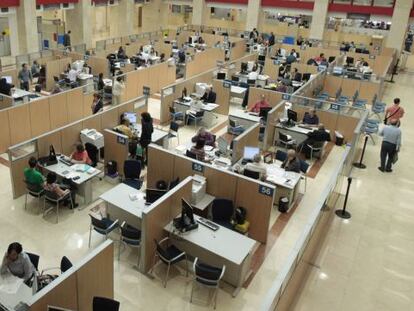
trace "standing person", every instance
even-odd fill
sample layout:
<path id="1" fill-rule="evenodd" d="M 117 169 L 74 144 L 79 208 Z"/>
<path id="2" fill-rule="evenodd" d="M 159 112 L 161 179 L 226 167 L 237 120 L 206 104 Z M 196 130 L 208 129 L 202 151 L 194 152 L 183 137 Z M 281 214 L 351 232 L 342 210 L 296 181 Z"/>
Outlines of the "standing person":
<path id="1" fill-rule="evenodd" d="M 117 105 L 121 104 L 121 97 L 124 91 L 125 87 L 125 85 L 123 81 L 123 78 L 118 76 L 115 80 L 112 87 L 112 103 L 113 105 Z"/>
<path id="2" fill-rule="evenodd" d="M 395 120 L 397 121 L 397 125 L 399 128 L 400 124 L 400 120 L 404 115 L 405 111 L 404 110 L 400 105 L 400 100 L 399 98 L 395 98 L 393 102 L 394 104 L 386 108 L 385 113 L 384 125 L 390 123 L 387 121 L 391 120 Z"/>
<path id="3" fill-rule="evenodd" d="M 7 251 L 4 256 L 3 259 L 0 271 L 2 275 L 7 274 L 8 272 L 17 277 L 22 279 L 26 282 L 30 281 L 35 272 L 35 268 L 30 260 L 30 259 L 26 252 L 24 252 L 21 244 L 17 242 L 9 244 Z"/>
<path id="4" fill-rule="evenodd" d="M 101 95 L 97 93 L 96 92 L 93 96 L 93 102 L 91 106 L 92 114 L 96 114 L 97 113 L 101 110 L 103 109 L 103 103 Z"/>
<path id="5" fill-rule="evenodd" d="M 31 71 L 28 69 L 28 65 L 25 63 L 23 64 L 22 65 L 22 69 L 20 70 L 18 74 L 18 78 L 20 82 L 20 88 L 25 90 L 28 91 L 29 91 L 29 86 L 31 82 L 32 84 L 32 79 L 33 79 Z"/>
<path id="6" fill-rule="evenodd" d="M 105 84 L 103 80 L 103 73 L 99 73 L 98 77 L 98 81 L 97 88 L 99 92 L 100 90 L 103 94 L 103 89 L 104 91 Z"/>
<path id="7" fill-rule="evenodd" d="M 31 72 L 33 77 L 38 77 L 40 72 L 41 67 L 40 66 L 36 60 L 34 60 L 31 68 Z"/>
<path id="8" fill-rule="evenodd" d="M 151 142 L 153 130 L 153 120 L 151 116 L 148 112 L 141 113 L 142 132 L 140 138 L 140 143 L 141 147 L 145 150 L 145 157 L 144 164 L 147 164 L 148 160 L 148 146 Z"/>
<path id="9" fill-rule="evenodd" d="M 273 46 L 275 43 L 275 37 L 273 32 L 272 31 L 269 37 L 268 42 L 269 47 Z"/>
<path id="10" fill-rule="evenodd" d="M 70 49 L 71 43 L 71 39 L 70 34 L 71 36 L 71 32 L 69 29 L 68 32 L 64 34 L 63 41 L 63 43 L 64 47 Z"/>
<path id="11" fill-rule="evenodd" d="M 401 143 L 401 130 L 397 127 L 398 122 L 396 119 L 392 119 L 389 125 L 385 125 L 385 127 L 380 130 L 379 135 L 383 137 L 380 154 L 381 162 L 381 166 L 377 168 L 382 172 L 392 172 L 392 165 L 395 160 L 396 153 L 398 153 L 400 149 Z"/>

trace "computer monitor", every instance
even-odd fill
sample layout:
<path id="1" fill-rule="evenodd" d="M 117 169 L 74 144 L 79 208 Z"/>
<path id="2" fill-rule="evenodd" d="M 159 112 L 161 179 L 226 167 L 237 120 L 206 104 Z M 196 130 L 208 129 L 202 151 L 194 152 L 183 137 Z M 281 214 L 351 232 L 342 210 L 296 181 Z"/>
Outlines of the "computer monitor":
<path id="1" fill-rule="evenodd" d="M 233 128 L 237 126 L 236 121 L 229 119 L 229 123 L 230 127 L 234 127 Z"/>
<path id="2" fill-rule="evenodd" d="M 217 79 L 220 80 L 224 80 L 226 77 L 226 73 L 222 72 L 218 72 L 220 73 L 217 73 Z"/>
<path id="3" fill-rule="evenodd" d="M 193 209 L 191 205 L 183 198 L 181 199 L 182 205 L 182 209 L 181 216 L 183 224 L 186 225 L 186 223 L 192 224 L 194 221 Z"/>
<path id="4" fill-rule="evenodd" d="M 289 109 L 288 108 L 287 113 L 288 121 L 291 122 L 289 121 L 297 122 L 297 112 L 293 110 Z"/>
<path id="5" fill-rule="evenodd" d="M 146 191 L 146 202 L 149 203 L 153 203 L 156 201 L 161 197 L 168 191 L 166 190 L 164 190 L 147 188 Z"/>
<path id="6" fill-rule="evenodd" d="M 10 76 L 2 76 L 1 78 L 7 79 L 6 80 L 6 82 L 10 84 L 12 84 L 12 77 Z"/>
<path id="7" fill-rule="evenodd" d="M 352 57 L 347 57 L 346 60 L 347 65 L 349 66 L 349 65 L 354 63 L 354 58 Z"/>
<path id="8" fill-rule="evenodd" d="M 242 62 L 241 65 L 241 72 L 247 72 L 248 64 L 246 62 Z"/>
<path id="9" fill-rule="evenodd" d="M 272 108 L 273 107 L 264 107 L 260 108 L 259 116 L 262 117 L 265 122 L 267 119 L 268 113 Z"/>
<path id="10" fill-rule="evenodd" d="M 306 81 L 310 80 L 311 74 L 312 73 L 304 73 L 302 77 L 302 80 Z"/>
<path id="11" fill-rule="evenodd" d="M 222 137 L 219 137 L 217 140 L 218 148 L 220 152 L 220 153 L 224 154 L 227 153 L 228 148 L 228 144 L 227 140 Z"/>
<path id="12" fill-rule="evenodd" d="M 265 55 L 259 55 L 258 57 L 258 61 L 265 61 Z"/>
<path id="13" fill-rule="evenodd" d="M 252 161 L 255 155 L 260 154 L 260 149 L 257 147 L 245 146 L 244 148 L 243 159 L 245 160 Z"/>
<path id="14" fill-rule="evenodd" d="M 132 124 L 136 124 L 137 122 L 137 120 L 136 113 L 132 112 L 125 112 L 123 116 L 125 120 L 126 119 L 130 121 L 129 122 Z"/>

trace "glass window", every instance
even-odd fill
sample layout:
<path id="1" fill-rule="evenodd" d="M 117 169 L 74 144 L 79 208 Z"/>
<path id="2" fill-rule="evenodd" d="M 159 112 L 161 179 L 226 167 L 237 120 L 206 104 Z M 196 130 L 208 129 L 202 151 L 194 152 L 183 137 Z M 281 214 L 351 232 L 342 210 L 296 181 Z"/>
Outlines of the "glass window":
<path id="1" fill-rule="evenodd" d="M 333 0 L 333 3 L 342 4 L 350 4 L 351 2 L 351 0 Z"/>
<path id="2" fill-rule="evenodd" d="M 374 6 L 389 7 L 393 7 L 394 1 L 395 0 L 374 0 Z"/>
<path id="3" fill-rule="evenodd" d="M 353 3 L 355 5 L 367 6 L 371 6 L 371 0 L 354 0 Z"/>

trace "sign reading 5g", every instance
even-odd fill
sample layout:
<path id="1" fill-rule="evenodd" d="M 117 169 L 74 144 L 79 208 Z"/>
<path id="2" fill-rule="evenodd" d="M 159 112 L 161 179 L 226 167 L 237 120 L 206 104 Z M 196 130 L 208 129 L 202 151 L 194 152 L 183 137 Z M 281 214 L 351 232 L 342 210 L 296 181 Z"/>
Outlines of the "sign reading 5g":
<path id="1" fill-rule="evenodd" d="M 272 198 L 273 194 L 274 189 L 264 185 L 259 185 L 259 193 L 267 196 L 271 196 Z"/>
<path id="2" fill-rule="evenodd" d="M 204 166 L 201 164 L 193 162 L 192 165 L 193 172 L 194 171 L 196 171 L 202 173 L 204 172 Z"/>

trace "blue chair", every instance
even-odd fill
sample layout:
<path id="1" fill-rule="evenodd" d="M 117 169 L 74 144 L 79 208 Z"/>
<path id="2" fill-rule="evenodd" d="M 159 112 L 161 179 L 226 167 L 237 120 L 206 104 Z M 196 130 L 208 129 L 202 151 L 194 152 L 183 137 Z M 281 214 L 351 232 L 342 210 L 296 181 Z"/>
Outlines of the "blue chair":
<path id="1" fill-rule="evenodd" d="M 245 129 L 240 125 L 238 125 L 236 121 L 229 119 L 228 133 L 232 134 L 237 136 L 243 133 Z"/>
<path id="2" fill-rule="evenodd" d="M 378 133 L 379 127 L 379 122 L 381 121 L 374 119 L 367 119 L 364 129 L 364 133 L 370 137 L 374 145 L 375 145 L 375 141 L 373 137 L 373 135 Z"/>
<path id="3" fill-rule="evenodd" d="M 142 185 L 142 180 L 140 179 L 141 167 L 141 162 L 137 160 L 126 160 L 124 163 L 124 178 L 122 182 L 127 185 L 135 189 L 140 189 Z"/>
<path id="4" fill-rule="evenodd" d="M 356 108 L 365 109 L 366 107 L 366 105 L 367 101 L 362 99 L 358 99 L 353 102 L 352 107 Z"/>
<path id="5" fill-rule="evenodd" d="M 170 106 L 169 108 L 170 116 L 172 120 L 172 121 L 177 122 L 175 121 L 180 121 L 184 122 L 184 113 L 179 111 L 177 112 L 174 107 Z"/>
<path id="6" fill-rule="evenodd" d="M 194 276 L 193 284 L 190 299 L 190 303 L 192 302 L 194 287 L 197 284 L 201 285 L 205 287 L 214 289 L 213 300 L 214 298 L 214 309 L 216 309 L 217 297 L 219 286 L 220 281 L 224 275 L 226 268 L 224 265 L 220 268 L 209 265 L 203 263 L 196 257 L 193 264 Z"/>
<path id="7" fill-rule="evenodd" d="M 379 114 L 383 114 L 385 111 L 386 104 L 384 103 L 379 102 L 375 102 L 372 106 L 371 108 L 371 112 L 373 112 L 369 115 L 371 116 L 375 115 L 376 116 L 380 119 L 382 119 L 381 115 Z"/>
<path id="8" fill-rule="evenodd" d="M 91 241 L 92 231 L 93 230 L 102 235 L 105 237 L 105 241 L 107 239 L 109 234 L 117 228 L 119 223 L 118 219 L 113 221 L 107 218 L 99 219 L 90 214 L 89 215 L 91 219 L 89 235 L 89 242 L 88 247 L 90 248 Z"/>
<path id="9" fill-rule="evenodd" d="M 287 153 L 283 151 L 279 150 L 276 151 L 275 159 L 284 162 L 287 157 Z"/>
<path id="10" fill-rule="evenodd" d="M 136 228 L 132 226 L 131 226 L 124 221 L 121 225 L 120 228 L 120 239 L 118 253 L 118 260 L 120 259 L 121 247 L 122 244 L 126 246 L 129 246 L 133 248 L 139 248 L 140 250 L 141 244 L 141 231 Z M 139 267 L 140 259 L 140 255 L 138 258 L 138 262 L 137 267 Z"/>
<path id="11" fill-rule="evenodd" d="M 316 101 L 314 106 L 316 110 L 317 109 L 322 109 L 323 105 L 323 101 Z"/>
<path id="12" fill-rule="evenodd" d="M 231 223 L 231 219 L 234 213 L 234 208 L 233 203 L 231 200 L 225 199 L 215 199 L 212 204 L 211 210 L 212 216 L 212 221 L 216 223 L 229 229 L 233 229 L 233 225 Z"/>

